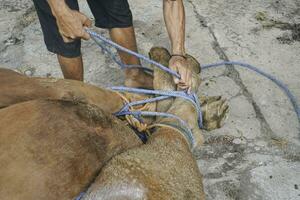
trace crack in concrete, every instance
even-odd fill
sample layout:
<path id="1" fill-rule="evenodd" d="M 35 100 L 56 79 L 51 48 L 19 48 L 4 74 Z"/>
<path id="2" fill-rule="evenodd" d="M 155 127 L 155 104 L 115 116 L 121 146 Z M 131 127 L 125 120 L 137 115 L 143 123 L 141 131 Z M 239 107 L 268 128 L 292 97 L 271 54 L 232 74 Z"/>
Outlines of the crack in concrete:
<path id="1" fill-rule="evenodd" d="M 269 137 L 270 138 L 273 134 L 274 135 L 272 130 L 270 126 L 263 115 L 261 110 L 256 102 L 254 101 L 253 96 L 247 88 L 240 77 L 240 76 L 239 72 L 235 69 L 233 65 L 226 65 L 226 69 L 224 75 L 228 77 L 234 81 L 241 89 L 242 90 L 242 94 L 247 98 L 248 102 L 252 105 L 256 115 L 256 118 L 260 120 L 259 121 L 261 126 L 261 131 L 264 135 Z M 190 5 L 191 4 L 193 8 L 193 12 L 194 12 L 197 19 L 201 25 L 203 27 L 207 28 L 213 39 L 212 47 L 217 54 L 221 60 L 228 61 L 230 61 L 228 57 L 220 45 L 216 36 L 214 32 L 210 26 L 208 26 L 206 19 L 201 15 L 198 12 L 194 3 L 190 0 L 189 1 Z"/>

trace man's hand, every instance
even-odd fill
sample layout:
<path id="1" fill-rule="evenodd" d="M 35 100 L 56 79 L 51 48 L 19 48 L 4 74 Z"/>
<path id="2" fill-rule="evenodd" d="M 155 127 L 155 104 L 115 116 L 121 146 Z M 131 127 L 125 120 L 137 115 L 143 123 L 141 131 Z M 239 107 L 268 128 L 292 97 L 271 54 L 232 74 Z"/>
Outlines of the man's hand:
<path id="1" fill-rule="evenodd" d="M 185 13 L 184 9 L 183 0 L 164 0 L 163 3 L 164 17 L 166 26 L 169 36 L 171 43 L 171 51 L 173 55 L 179 55 L 177 56 L 172 56 L 169 62 L 169 67 L 175 71 L 181 76 L 180 81 L 178 78 L 174 78 L 175 83 L 178 85 L 178 89 L 187 90 L 190 94 L 192 83 L 192 73 L 188 64 L 184 56 L 179 56 L 185 54 L 185 49 L 184 45 L 185 41 Z"/>
<path id="2" fill-rule="evenodd" d="M 84 29 L 84 27 L 90 27 L 92 23 L 90 19 L 83 14 L 78 11 L 74 10 L 72 10 L 66 5 L 64 1 L 48 0 L 48 2 L 51 8 L 52 12 L 56 19 L 59 31 L 62 36 L 63 40 L 66 42 L 71 42 L 75 39 L 79 38 L 87 40 L 91 37 L 90 36 Z"/>
<path id="3" fill-rule="evenodd" d="M 169 68 L 177 72 L 181 77 L 181 79 L 179 79 L 176 77 L 174 77 L 174 81 L 176 85 L 177 84 L 179 89 L 186 90 L 187 90 L 189 94 L 191 89 L 192 83 L 192 73 L 191 69 L 190 69 L 186 59 L 184 57 L 180 56 L 172 56 L 169 62 Z"/>

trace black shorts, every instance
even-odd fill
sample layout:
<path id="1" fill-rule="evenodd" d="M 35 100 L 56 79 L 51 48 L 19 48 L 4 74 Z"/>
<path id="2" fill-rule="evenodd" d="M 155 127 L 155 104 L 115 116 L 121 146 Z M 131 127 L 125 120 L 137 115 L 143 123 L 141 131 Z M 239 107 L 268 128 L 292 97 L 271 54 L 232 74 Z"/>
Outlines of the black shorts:
<path id="1" fill-rule="evenodd" d="M 62 56 L 71 58 L 80 56 L 81 52 L 80 47 L 81 47 L 81 43 L 80 39 L 76 39 L 76 40 L 70 43 L 65 43 L 62 38 L 59 32 L 57 27 L 56 20 L 52 13 L 49 5 L 46 0 L 33 0 L 40 22 L 42 29 L 46 46 L 49 51 Z M 132 15 L 127 0 L 87 0 L 87 1 L 95 19 L 95 26 L 101 28 L 105 28 L 109 29 L 114 28 L 123 28 L 132 26 Z M 79 8 L 77 0 L 65 0 L 66 4 L 73 10 L 79 10 Z"/>

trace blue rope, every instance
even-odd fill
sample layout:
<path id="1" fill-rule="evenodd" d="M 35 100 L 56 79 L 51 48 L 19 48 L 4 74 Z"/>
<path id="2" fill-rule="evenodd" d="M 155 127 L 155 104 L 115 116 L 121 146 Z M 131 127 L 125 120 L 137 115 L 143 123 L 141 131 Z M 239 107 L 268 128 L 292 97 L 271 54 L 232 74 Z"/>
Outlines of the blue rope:
<path id="1" fill-rule="evenodd" d="M 138 105 L 161 100 L 167 99 L 167 97 L 177 97 L 185 99 L 189 101 L 195 106 L 197 113 L 198 118 L 197 119 L 199 128 L 203 128 L 203 124 L 202 113 L 200 105 L 200 103 L 196 94 L 189 94 L 185 92 L 181 91 L 171 91 L 151 90 L 135 88 L 132 88 L 121 86 L 114 86 L 109 88 L 115 91 L 128 92 L 132 93 L 143 94 L 160 95 L 159 97 L 153 98 L 148 99 L 135 102 L 132 104 L 138 103 Z M 129 107 L 128 103 L 121 109 L 121 112 L 124 107 Z M 158 114 L 157 116 L 162 116 Z"/>
<path id="2" fill-rule="evenodd" d="M 132 106 L 139 105 L 156 101 L 164 100 L 173 97 L 181 97 L 190 101 L 196 106 L 198 114 L 198 122 L 199 126 L 202 126 L 202 117 L 200 105 L 199 100 L 195 94 L 188 95 L 187 93 L 178 91 L 158 91 L 123 87 L 111 87 L 112 90 L 132 92 L 136 93 L 145 94 L 162 95 L 160 96 L 144 100 L 133 102 L 126 104 L 120 111 L 116 113 L 117 116 L 126 115 L 132 115 L 141 120 L 141 116 L 155 116 L 168 117 L 176 119 L 186 128 L 186 135 L 188 140 L 192 146 L 196 143 L 193 135 L 187 124 L 180 118 L 178 116 L 167 113 L 156 112 L 136 111 L 129 111 L 129 107 Z M 153 70 L 149 68 L 137 65 L 127 65 L 122 63 L 106 46 L 107 45 L 114 47 L 119 50 L 125 52 L 156 66 L 174 76 L 180 79 L 180 75 L 176 72 L 142 55 L 130 50 L 125 48 L 98 34 L 88 29 L 85 30 L 90 34 L 92 39 L 101 47 L 104 52 L 108 53 L 113 60 L 122 68 L 135 67 L 141 68 L 147 71 L 152 72 Z M 256 67 L 249 64 L 240 62 L 232 61 L 224 61 L 222 62 L 214 63 L 212 64 L 202 65 L 202 69 L 208 69 L 214 67 L 218 67 L 226 65 L 237 65 L 251 70 L 267 78 L 276 84 L 279 88 L 283 90 L 291 102 L 296 113 L 300 124 L 300 109 L 297 103 L 296 97 L 294 96 L 286 85 L 275 77 L 271 75 L 264 72 Z M 74 200 L 80 200 L 85 193 L 83 192 Z"/>
<path id="3" fill-rule="evenodd" d="M 167 72 L 172 75 L 180 79 L 180 75 L 176 72 L 166 67 L 159 63 L 152 60 L 145 56 L 130 50 L 126 48 L 121 46 L 114 42 L 106 38 L 99 34 L 88 29 L 85 30 L 90 34 L 91 38 L 95 41 L 99 40 L 101 41 L 107 45 L 109 45 L 119 50 L 134 56 L 140 59 L 145 61 L 150 64 L 152 64 L 156 66 L 162 70 Z M 125 66 L 122 64 L 121 64 L 117 63 L 121 66 Z M 99 44 L 99 42 L 96 43 Z M 101 46 L 100 46 L 101 48 L 103 47 Z"/>
<path id="4" fill-rule="evenodd" d="M 121 68 L 130 67 L 139 67 L 151 72 L 152 70 L 148 68 L 140 66 L 125 65 L 119 60 L 117 58 L 106 46 L 111 46 L 119 50 L 127 53 L 156 66 L 162 70 L 180 79 L 180 75 L 176 72 L 152 60 L 145 56 L 125 48 L 104 37 L 103 36 L 88 29 L 85 30 L 90 34 L 92 39 L 101 47 L 103 51 L 107 52 L 112 58 Z M 215 63 L 202 66 L 202 69 L 208 69 L 214 67 L 219 67 L 225 65 L 237 65 L 251 70 L 267 78 L 275 83 L 279 88 L 283 90 L 290 100 L 293 106 L 298 118 L 300 124 L 300 109 L 298 105 L 295 97 L 290 91 L 286 85 L 279 80 L 273 76 L 268 74 L 253 66 L 245 63 L 232 61 L 225 61 L 223 62 Z M 118 87 L 114 87 L 110 89 L 115 89 L 119 91 L 125 91 L 130 92 L 130 90 L 133 92 L 143 94 L 151 94 L 160 95 L 160 98 L 154 98 L 148 101 L 157 101 L 166 98 L 162 96 L 177 97 L 181 97 L 191 101 L 196 108 L 198 115 L 198 121 L 199 127 L 203 128 L 202 121 L 202 117 L 200 105 L 199 100 L 195 94 L 189 95 L 183 92 L 177 91 L 159 91 L 138 89 L 132 88 Z M 148 102 L 147 100 L 143 100 L 135 103 L 141 104 Z"/>
<path id="5" fill-rule="evenodd" d="M 280 89 L 284 91 L 287 96 L 292 104 L 293 107 L 296 113 L 299 122 L 300 124 L 300 108 L 298 104 L 297 103 L 296 97 L 292 94 L 288 87 L 281 81 L 279 80 L 275 77 L 271 75 L 264 72 L 256 67 L 249 64 L 235 61 L 222 61 L 224 62 L 220 62 L 211 64 L 204 65 L 203 64 L 202 69 L 208 69 L 214 67 L 219 67 L 225 65 L 237 65 L 246 68 L 255 72 L 267 78 L 277 85 Z"/>
<path id="6" fill-rule="evenodd" d="M 159 96 L 157 97 L 150 98 L 143 100 L 137 101 L 128 103 L 123 106 L 119 112 L 128 111 L 131 106 L 135 106 L 144 104 L 149 103 L 155 102 L 158 101 L 165 100 L 171 98 L 170 96 Z"/>
<path id="7" fill-rule="evenodd" d="M 140 68 L 144 70 L 145 71 L 152 73 L 153 71 L 152 69 L 139 65 L 129 65 L 125 64 L 119 59 L 118 58 L 110 49 L 106 47 L 104 42 L 100 42 L 102 41 L 96 39 L 95 37 L 91 37 L 100 48 L 101 46 L 102 51 L 108 54 L 114 62 L 118 64 L 121 68 L 121 69 L 130 68 Z"/>
<path id="8" fill-rule="evenodd" d="M 85 194 L 85 192 L 81 192 L 74 200 L 81 200 L 82 198 Z"/>
<path id="9" fill-rule="evenodd" d="M 191 102 L 195 106 L 198 116 L 198 126 L 203 129 L 203 123 L 201 109 L 200 104 L 198 98 L 195 94 L 188 94 L 182 91 L 166 91 L 150 90 L 124 87 L 120 87 L 111 87 L 112 90 L 124 92 L 124 91 L 142 94 L 146 94 L 159 95 L 159 96 L 152 98 L 126 104 L 124 106 L 119 112 L 115 113 L 116 116 L 127 115 L 132 115 L 140 121 L 142 121 L 141 116 L 152 116 L 169 117 L 177 119 L 187 130 L 188 135 L 187 136 L 188 140 L 194 145 L 194 139 L 191 131 L 185 122 L 177 116 L 171 114 L 158 112 L 152 112 L 130 111 L 129 108 L 130 106 L 139 105 L 148 103 L 167 99 L 173 97 L 180 97 L 185 99 Z M 140 66 L 126 65 L 120 61 L 112 51 L 107 48 L 108 45 L 113 47 L 119 50 L 127 53 L 156 66 L 162 70 L 180 79 L 180 75 L 176 72 L 166 67 L 159 63 L 154 61 L 143 55 L 137 53 L 121 46 L 106 38 L 101 35 L 90 30 L 86 28 L 86 30 L 90 35 L 93 40 L 99 45 L 104 52 L 108 53 L 111 58 L 122 68 L 134 67 L 138 67 L 150 72 L 154 71 L 152 69 Z"/>
<path id="10" fill-rule="evenodd" d="M 138 119 L 142 117 L 140 116 L 157 116 L 164 117 L 173 118 L 179 121 L 179 122 L 185 130 L 185 135 L 187 139 L 190 146 L 191 147 L 193 148 L 195 145 L 195 140 L 192 132 L 187 123 L 177 116 L 169 113 L 156 112 L 144 111 L 124 111 L 116 113 L 116 116 L 132 115 L 136 118 Z"/>

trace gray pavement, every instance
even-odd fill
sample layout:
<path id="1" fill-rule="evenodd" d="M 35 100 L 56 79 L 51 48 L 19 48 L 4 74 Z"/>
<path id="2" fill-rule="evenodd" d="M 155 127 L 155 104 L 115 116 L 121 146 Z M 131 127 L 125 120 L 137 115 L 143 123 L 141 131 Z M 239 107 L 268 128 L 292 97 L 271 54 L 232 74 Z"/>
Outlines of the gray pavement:
<path id="1" fill-rule="evenodd" d="M 199 167 L 204 177 L 205 191 L 208 199 L 241 199 L 292 200 L 300 199 L 300 128 L 294 110 L 286 96 L 271 82 L 247 70 L 231 66 L 224 68 L 212 69 L 202 72 L 203 82 L 200 87 L 202 94 L 211 95 L 221 95 L 229 100 L 230 114 L 224 126 L 220 129 L 209 132 L 204 132 L 206 141 L 204 146 L 196 149 L 194 153 L 198 161 Z M 187 25 L 186 46 L 188 52 L 196 57 L 201 63 L 205 64 L 223 60 L 236 60 L 250 63 L 277 77 L 287 85 L 300 103 L 300 0 L 259 1 L 221 0 L 186 0 Z M 1 0 L 0 5 L 0 64 L 31 76 L 54 77 L 62 77 L 55 55 L 48 53 L 44 45 L 40 26 L 30 0 Z M 133 12 L 139 50 L 142 54 L 147 54 L 151 47 L 156 45 L 169 47 L 168 37 L 163 22 L 161 1 L 130 0 L 131 7 Z M 85 78 L 87 82 L 97 85 L 120 85 L 123 81 L 122 71 L 109 59 L 102 53 L 92 41 L 83 42 L 82 49 L 85 65 Z M 81 10 L 92 17 L 85 1 L 80 0 Z M 107 32 L 103 30 L 98 31 L 107 36 Z"/>

